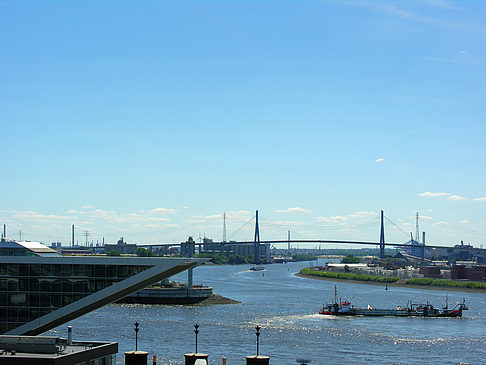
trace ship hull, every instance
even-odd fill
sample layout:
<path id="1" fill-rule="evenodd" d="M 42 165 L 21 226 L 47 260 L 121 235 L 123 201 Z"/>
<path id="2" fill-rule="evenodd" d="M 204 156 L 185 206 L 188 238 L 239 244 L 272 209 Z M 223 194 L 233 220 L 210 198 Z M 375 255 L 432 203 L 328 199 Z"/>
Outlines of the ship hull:
<path id="1" fill-rule="evenodd" d="M 462 311 L 458 310 L 435 310 L 431 312 L 429 311 L 409 311 L 406 309 L 395 310 L 391 309 L 361 309 L 358 308 L 345 311 L 337 311 L 323 310 L 318 313 L 322 315 L 345 316 L 365 316 L 378 317 L 383 316 L 406 317 L 429 317 L 431 318 L 436 317 L 462 317 Z"/>

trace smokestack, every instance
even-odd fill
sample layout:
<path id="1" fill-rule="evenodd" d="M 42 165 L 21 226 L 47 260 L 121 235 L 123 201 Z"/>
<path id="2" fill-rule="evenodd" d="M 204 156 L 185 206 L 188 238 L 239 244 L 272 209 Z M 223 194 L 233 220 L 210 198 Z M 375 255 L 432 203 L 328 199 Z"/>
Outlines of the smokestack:
<path id="1" fill-rule="evenodd" d="M 4 238 L 6 238 L 6 224 L 4 224 L 3 235 Z"/>
<path id="2" fill-rule="evenodd" d="M 74 247 L 74 243 L 75 235 L 74 225 L 72 225 L 72 247 Z"/>
<path id="3" fill-rule="evenodd" d="M 423 232 L 422 244 L 425 246 L 425 232 Z"/>
<path id="4" fill-rule="evenodd" d="M 68 346 L 72 345 L 72 326 L 68 326 L 68 333 L 67 344 Z"/>

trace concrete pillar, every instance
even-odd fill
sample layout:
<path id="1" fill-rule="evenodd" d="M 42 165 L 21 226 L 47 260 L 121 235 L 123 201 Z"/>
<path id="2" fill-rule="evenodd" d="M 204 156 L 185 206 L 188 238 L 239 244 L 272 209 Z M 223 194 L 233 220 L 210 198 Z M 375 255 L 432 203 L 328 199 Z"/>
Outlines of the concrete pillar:
<path id="1" fill-rule="evenodd" d="M 198 353 L 191 353 L 183 355 L 185 356 L 185 365 L 195 365 L 196 361 L 196 360 L 200 359 L 208 361 L 208 354 Z"/>
<path id="2" fill-rule="evenodd" d="M 129 352 L 125 352 L 125 365 L 147 365 L 148 352 L 140 351 L 127 351 Z"/>
<path id="3" fill-rule="evenodd" d="M 191 268 L 189 269 L 188 270 L 188 287 L 191 288 L 193 287 L 193 269 Z"/>
<path id="4" fill-rule="evenodd" d="M 258 355 L 260 356 L 247 356 L 246 359 L 246 365 L 269 365 L 269 363 L 270 357 L 266 356 Z"/>

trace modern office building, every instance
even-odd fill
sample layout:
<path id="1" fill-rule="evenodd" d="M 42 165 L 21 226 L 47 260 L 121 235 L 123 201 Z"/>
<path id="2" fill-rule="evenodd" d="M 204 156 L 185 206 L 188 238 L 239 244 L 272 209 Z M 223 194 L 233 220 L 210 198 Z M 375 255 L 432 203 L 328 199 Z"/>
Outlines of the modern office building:
<path id="1" fill-rule="evenodd" d="M 112 257 L 102 256 L 60 256 L 53 250 L 39 243 L 31 242 L 19 242 L 3 239 L 0 242 L 0 334 L 13 335 L 37 335 L 107 304 L 115 301 L 157 282 L 203 263 L 207 259 L 171 258 Z"/>

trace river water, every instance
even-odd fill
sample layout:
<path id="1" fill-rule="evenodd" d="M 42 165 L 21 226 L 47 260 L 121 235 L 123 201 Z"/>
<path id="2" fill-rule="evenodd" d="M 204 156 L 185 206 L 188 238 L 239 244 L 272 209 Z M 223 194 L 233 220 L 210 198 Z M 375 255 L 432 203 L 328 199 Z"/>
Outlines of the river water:
<path id="1" fill-rule="evenodd" d="M 157 364 L 184 364 L 184 353 L 195 352 L 194 324 L 199 323 L 198 351 L 209 354 L 209 364 L 222 364 L 222 357 L 226 356 L 228 365 L 245 364 L 245 356 L 256 355 L 255 325 L 260 325 L 260 355 L 270 356 L 270 364 L 276 365 L 297 364 L 296 358 L 308 358 L 315 364 L 462 364 L 486 364 L 486 294 L 449 291 L 399 288 L 351 283 L 337 283 L 339 296 L 348 299 L 354 304 L 362 307 L 370 304 L 378 308 L 393 308 L 398 305 L 405 306 L 409 300 L 423 303 L 427 301 L 437 307 L 445 304 L 446 294 L 451 305 L 465 298 L 469 308 L 461 318 L 327 317 L 317 314 L 323 302 L 334 300 L 334 282 L 301 278 L 294 276 L 302 267 L 312 266 L 315 262 L 266 265 L 266 271 L 249 271 L 250 266 L 205 266 L 194 269 L 194 283 L 212 286 L 215 293 L 240 301 L 242 304 L 201 306 L 161 305 L 108 305 L 45 334 L 65 337 L 67 325 L 73 325 L 73 340 L 115 341 L 119 343 L 118 363 L 123 364 L 124 352 L 135 349 L 134 322 L 139 321 L 138 349 L 149 352 L 149 363 L 152 364 L 152 355 L 157 355 Z M 188 274 L 180 274 L 172 279 L 185 281 Z"/>

